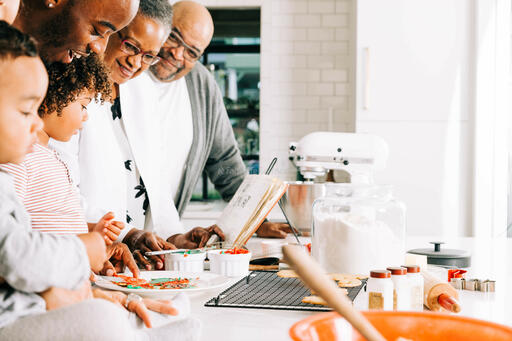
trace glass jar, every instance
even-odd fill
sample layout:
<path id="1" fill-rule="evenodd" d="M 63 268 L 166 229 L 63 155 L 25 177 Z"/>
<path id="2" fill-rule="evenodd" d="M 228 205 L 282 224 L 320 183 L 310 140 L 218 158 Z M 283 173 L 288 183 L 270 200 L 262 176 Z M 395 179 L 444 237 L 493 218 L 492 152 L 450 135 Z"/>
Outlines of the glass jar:
<path id="1" fill-rule="evenodd" d="M 330 273 L 368 274 L 371 269 L 386 268 L 391 265 L 399 266 L 404 262 L 405 234 L 405 205 L 393 198 L 391 186 L 385 185 L 333 184 L 327 187 L 326 196 L 318 199 L 313 203 L 312 222 L 312 256 Z"/>

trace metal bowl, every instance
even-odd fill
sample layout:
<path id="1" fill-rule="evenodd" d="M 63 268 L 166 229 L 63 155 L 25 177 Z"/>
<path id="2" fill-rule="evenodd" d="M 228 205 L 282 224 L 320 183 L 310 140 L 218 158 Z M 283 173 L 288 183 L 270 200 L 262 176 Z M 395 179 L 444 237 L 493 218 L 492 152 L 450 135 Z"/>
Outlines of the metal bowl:
<path id="1" fill-rule="evenodd" d="M 318 198 L 325 196 L 327 192 L 327 185 L 324 183 L 317 183 L 296 181 L 298 182 L 288 182 L 288 189 L 280 200 L 280 205 L 290 224 L 295 228 L 302 232 L 310 231 L 311 227 L 312 211 L 313 202 Z"/>

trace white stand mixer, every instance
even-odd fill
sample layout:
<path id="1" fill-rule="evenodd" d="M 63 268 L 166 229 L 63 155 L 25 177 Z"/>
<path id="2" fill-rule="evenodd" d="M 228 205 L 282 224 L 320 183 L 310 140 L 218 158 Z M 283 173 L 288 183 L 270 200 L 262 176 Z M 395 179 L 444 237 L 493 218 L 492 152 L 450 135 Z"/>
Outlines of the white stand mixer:
<path id="1" fill-rule="evenodd" d="M 384 169 L 386 164 L 389 152 L 387 143 L 381 138 L 375 135 L 355 133 L 321 132 L 314 132 L 305 136 L 298 142 L 291 142 L 289 146 L 289 159 L 298 167 L 300 172 L 305 179 L 312 181 L 317 177 L 325 175 L 328 170 L 344 170 L 351 174 L 351 183 L 373 183 L 373 171 Z"/>

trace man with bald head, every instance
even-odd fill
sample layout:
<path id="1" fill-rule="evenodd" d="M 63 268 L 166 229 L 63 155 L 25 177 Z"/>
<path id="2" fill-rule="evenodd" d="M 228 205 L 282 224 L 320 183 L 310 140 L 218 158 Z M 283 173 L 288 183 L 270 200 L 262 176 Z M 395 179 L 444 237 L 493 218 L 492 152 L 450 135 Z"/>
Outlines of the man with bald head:
<path id="1" fill-rule="evenodd" d="M 105 50 L 109 36 L 125 27 L 133 19 L 137 12 L 140 0 L 24 0 L 13 25 L 22 31 L 34 37 L 39 43 L 39 49 L 43 58 L 47 61 L 59 61 L 65 63 L 70 63 L 72 59 L 86 56 L 92 52 L 101 55 Z"/>
<path id="2" fill-rule="evenodd" d="M 166 42 L 160 52 L 161 61 L 150 68 L 150 73 L 129 83 L 127 86 L 146 90 L 140 97 L 140 106 L 130 114 L 142 115 L 149 120 L 157 120 L 161 136 L 159 148 L 162 154 L 162 175 L 166 181 L 163 191 L 167 201 L 172 201 L 181 217 L 190 199 L 194 188 L 204 169 L 224 200 L 230 200 L 242 182 L 247 172 L 237 145 L 220 90 L 212 76 L 204 66 L 197 62 L 212 39 L 214 28 L 211 16 L 205 7 L 193 1 L 181 1 L 174 4 L 173 28 Z M 173 233 L 169 236 L 161 236 L 179 248 L 194 248 L 203 246 L 212 234 L 223 234 L 216 225 L 206 228 L 197 227 L 185 233 Z M 150 232 L 133 230 L 127 236 L 125 240 L 132 250 L 159 250 L 158 245 L 151 240 L 160 239 Z M 264 222 L 258 231 L 258 235 L 266 237 L 285 237 L 287 232 L 291 232 L 288 225 Z M 145 262 L 137 253 L 140 262 Z"/>

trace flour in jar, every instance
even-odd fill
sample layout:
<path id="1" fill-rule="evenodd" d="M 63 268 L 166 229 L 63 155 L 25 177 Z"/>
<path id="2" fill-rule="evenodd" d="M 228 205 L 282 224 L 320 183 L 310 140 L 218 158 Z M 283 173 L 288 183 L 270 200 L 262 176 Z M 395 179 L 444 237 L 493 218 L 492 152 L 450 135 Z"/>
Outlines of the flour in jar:
<path id="1" fill-rule="evenodd" d="M 404 250 L 403 241 L 394 234 L 390 227 L 383 222 L 373 219 L 375 216 L 370 214 L 369 216 L 351 213 L 332 213 L 319 214 L 315 217 L 312 244 L 312 255 L 323 267 L 328 273 L 362 273 L 366 274 L 375 269 L 385 269 L 390 266 L 403 264 L 404 258 Z"/>

